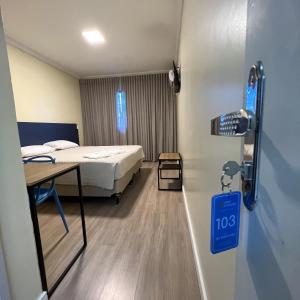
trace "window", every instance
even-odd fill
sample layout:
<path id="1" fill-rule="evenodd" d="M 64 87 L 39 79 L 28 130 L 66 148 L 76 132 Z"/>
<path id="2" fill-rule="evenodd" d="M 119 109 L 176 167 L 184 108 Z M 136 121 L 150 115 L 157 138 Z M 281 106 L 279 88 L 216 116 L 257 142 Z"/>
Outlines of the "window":
<path id="1" fill-rule="evenodd" d="M 122 133 L 126 133 L 127 127 L 127 119 L 126 100 L 126 94 L 124 91 L 120 90 L 116 93 L 116 105 L 117 123 L 117 127 L 119 132 Z"/>

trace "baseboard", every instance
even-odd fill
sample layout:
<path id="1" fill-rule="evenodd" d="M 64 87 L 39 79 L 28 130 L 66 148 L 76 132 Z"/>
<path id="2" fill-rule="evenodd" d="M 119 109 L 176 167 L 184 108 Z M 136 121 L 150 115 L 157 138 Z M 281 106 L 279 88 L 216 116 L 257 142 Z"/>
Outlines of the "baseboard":
<path id="1" fill-rule="evenodd" d="M 47 292 L 43 291 L 45 292 L 43 292 L 38 296 L 36 300 L 48 300 L 48 297 Z"/>
<path id="2" fill-rule="evenodd" d="M 190 216 L 186 195 L 185 188 L 184 186 L 182 187 L 184 202 L 187 218 L 188 223 L 189 231 L 191 238 L 193 252 L 196 265 L 197 276 L 200 289 L 201 296 L 201 300 L 208 300 L 208 298 L 205 285 L 203 273 L 202 271 L 200 259 L 198 253 L 198 249 L 195 238 L 192 221 Z"/>

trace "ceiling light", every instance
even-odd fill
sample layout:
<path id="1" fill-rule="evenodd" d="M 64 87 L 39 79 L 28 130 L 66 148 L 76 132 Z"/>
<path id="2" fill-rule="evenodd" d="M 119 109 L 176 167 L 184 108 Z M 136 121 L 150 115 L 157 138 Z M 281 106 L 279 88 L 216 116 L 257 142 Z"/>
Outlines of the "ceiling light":
<path id="1" fill-rule="evenodd" d="M 84 38 L 85 38 L 87 42 L 93 45 L 101 44 L 105 42 L 105 39 L 103 35 L 97 30 L 92 30 L 94 31 L 83 31 L 82 34 Z"/>

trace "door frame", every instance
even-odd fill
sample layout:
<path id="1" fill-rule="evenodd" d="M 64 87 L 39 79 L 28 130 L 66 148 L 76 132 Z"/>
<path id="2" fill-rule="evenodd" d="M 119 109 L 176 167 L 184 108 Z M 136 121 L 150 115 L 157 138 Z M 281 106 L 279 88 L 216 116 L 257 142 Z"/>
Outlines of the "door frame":
<path id="1" fill-rule="evenodd" d="M 4 258 L 2 246 L 0 240 L 0 300 L 11 300 L 10 290 L 9 285 L 6 267 Z"/>

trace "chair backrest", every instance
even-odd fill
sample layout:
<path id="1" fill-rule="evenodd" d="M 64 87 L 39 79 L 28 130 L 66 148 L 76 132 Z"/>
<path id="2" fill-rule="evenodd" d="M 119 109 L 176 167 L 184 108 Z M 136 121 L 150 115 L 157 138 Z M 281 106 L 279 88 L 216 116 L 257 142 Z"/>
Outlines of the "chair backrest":
<path id="1" fill-rule="evenodd" d="M 48 155 L 36 155 L 38 156 L 33 156 L 27 159 L 24 159 L 23 162 L 24 164 L 31 163 L 53 163 L 54 165 L 55 161 L 55 158 L 52 157 Z"/>
<path id="2" fill-rule="evenodd" d="M 50 163 L 55 164 L 55 158 L 52 157 L 48 155 L 36 155 L 38 156 L 33 156 L 27 159 L 23 159 L 23 163 L 25 164 L 30 163 Z M 55 183 L 55 182 L 54 178 L 51 182 L 49 189 L 49 193 L 51 192 L 54 187 Z M 37 197 L 38 199 L 40 192 L 40 186 L 38 186 Z"/>

